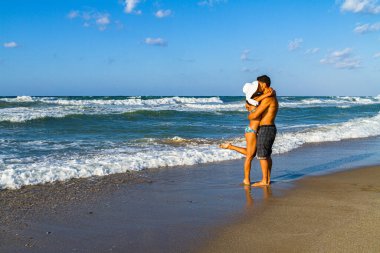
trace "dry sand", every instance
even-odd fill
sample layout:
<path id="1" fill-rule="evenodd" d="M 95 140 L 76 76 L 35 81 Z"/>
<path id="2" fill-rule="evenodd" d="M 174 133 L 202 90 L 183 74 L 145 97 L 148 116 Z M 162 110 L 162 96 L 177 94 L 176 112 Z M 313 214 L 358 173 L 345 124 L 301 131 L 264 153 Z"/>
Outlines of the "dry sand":
<path id="1" fill-rule="evenodd" d="M 267 199 L 266 204 L 259 210 L 255 209 L 239 222 L 227 227 L 220 229 L 216 236 L 209 240 L 199 252 L 380 252 L 380 167 L 368 167 L 322 176 L 305 178 L 297 182 L 296 188 L 288 192 L 284 197 Z"/>

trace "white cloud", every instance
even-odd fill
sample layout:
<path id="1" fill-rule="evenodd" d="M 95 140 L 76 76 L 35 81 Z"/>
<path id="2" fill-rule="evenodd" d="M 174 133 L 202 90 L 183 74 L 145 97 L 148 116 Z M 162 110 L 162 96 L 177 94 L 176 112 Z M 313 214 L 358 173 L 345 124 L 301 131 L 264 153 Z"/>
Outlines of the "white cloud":
<path id="1" fill-rule="evenodd" d="M 301 45 L 303 41 L 303 39 L 301 38 L 295 38 L 294 40 L 290 41 L 288 45 L 288 49 L 289 51 L 293 51 L 301 47 Z"/>
<path id="2" fill-rule="evenodd" d="M 68 13 L 67 17 L 70 19 L 81 19 L 83 22 L 83 26 L 87 28 L 88 27 L 95 26 L 101 31 L 102 31 L 106 30 L 108 25 L 111 23 L 110 14 L 106 12 L 102 13 L 103 12 L 93 11 L 83 11 L 73 10 Z"/>
<path id="3" fill-rule="evenodd" d="M 380 22 L 372 24 L 369 24 L 357 25 L 354 30 L 355 33 L 364 34 L 364 33 L 375 32 L 380 30 Z"/>
<path id="4" fill-rule="evenodd" d="M 139 2 L 141 1 L 139 0 L 125 0 L 125 7 L 124 11 L 129 14 L 132 13 L 141 14 L 141 11 L 137 10 L 139 11 L 134 11 L 134 10 Z"/>
<path id="5" fill-rule="evenodd" d="M 160 38 L 146 38 L 144 42 L 146 43 L 144 44 L 156 46 L 160 46 L 164 47 L 167 46 L 167 42 L 164 39 Z"/>
<path id="6" fill-rule="evenodd" d="M 376 53 L 373 55 L 373 58 L 380 58 L 380 52 Z"/>
<path id="7" fill-rule="evenodd" d="M 207 6 L 212 7 L 216 4 L 222 3 L 226 3 L 228 1 L 226 0 L 204 0 L 199 2 L 198 1 L 198 5 L 203 6 Z"/>
<path id="8" fill-rule="evenodd" d="M 307 49 L 305 52 L 305 54 L 315 54 L 319 52 L 320 50 L 320 48 L 309 48 L 311 49 Z"/>
<path id="9" fill-rule="evenodd" d="M 158 10 L 155 14 L 156 17 L 159 18 L 163 18 L 171 15 L 172 13 L 172 11 L 168 9 L 169 10 Z"/>
<path id="10" fill-rule="evenodd" d="M 243 61 L 247 61 L 251 60 L 250 57 L 250 53 L 251 51 L 247 49 L 245 49 L 241 54 L 240 59 Z"/>
<path id="11" fill-rule="evenodd" d="M 96 19 L 96 21 L 95 21 L 98 26 L 99 30 L 103 31 L 104 30 L 108 27 L 107 26 L 110 22 L 109 15 L 107 14 L 103 14 L 99 15 Z"/>
<path id="12" fill-rule="evenodd" d="M 69 19 L 73 19 L 79 17 L 80 15 L 79 11 L 75 10 L 70 11 L 67 15 L 67 16 Z"/>
<path id="13" fill-rule="evenodd" d="M 105 15 L 100 16 L 96 19 L 96 23 L 100 25 L 108 25 L 110 22 L 110 20 L 107 14 Z"/>
<path id="14" fill-rule="evenodd" d="M 353 57 L 351 48 L 346 48 L 344 49 L 339 51 L 335 51 L 331 53 L 331 54 L 320 60 L 320 63 L 325 64 L 330 64 L 334 66 L 335 68 L 344 69 L 352 69 L 359 68 L 360 66 L 360 60 L 354 57 Z"/>
<path id="15" fill-rule="evenodd" d="M 13 48 L 18 47 L 18 44 L 16 42 L 12 41 L 11 42 L 7 42 L 2 45 L 6 48 Z"/>
<path id="16" fill-rule="evenodd" d="M 376 14 L 380 13 L 380 5 L 377 4 L 377 0 L 344 0 L 344 1 L 341 6 L 341 11 L 351 12 L 356 13 L 369 13 Z"/>

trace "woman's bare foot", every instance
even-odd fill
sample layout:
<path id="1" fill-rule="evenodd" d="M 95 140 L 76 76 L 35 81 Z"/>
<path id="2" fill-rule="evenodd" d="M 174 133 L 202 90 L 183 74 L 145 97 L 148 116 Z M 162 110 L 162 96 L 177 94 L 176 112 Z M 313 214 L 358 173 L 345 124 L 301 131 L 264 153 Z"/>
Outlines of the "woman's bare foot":
<path id="1" fill-rule="evenodd" d="M 261 181 L 257 182 L 251 185 L 254 187 L 255 187 L 270 186 L 268 185 L 270 184 L 264 181 Z"/>
<path id="2" fill-rule="evenodd" d="M 250 181 L 246 180 L 242 180 L 244 181 L 239 185 L 244 186 L 250 186 L 251 185 Z"/>
<path id="3" fill-rule="evenodd" d="M 229 149 L 229 148 L 231 145 L 231 143 L 223 143 L 219 145 L 219 147 L 225 149 Z"/>

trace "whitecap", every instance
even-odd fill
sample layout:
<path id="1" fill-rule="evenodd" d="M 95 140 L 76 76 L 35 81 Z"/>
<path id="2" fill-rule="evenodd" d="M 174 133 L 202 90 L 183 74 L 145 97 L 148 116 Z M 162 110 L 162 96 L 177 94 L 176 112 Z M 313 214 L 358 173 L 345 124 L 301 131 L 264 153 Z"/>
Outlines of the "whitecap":
<path id="1" fill-rule="evenodd" d="M 15 103 L 30 102 L 34 102 L 34 98 L 30 96 L 18 96 L 15 98 L 0 98 L 0 101 L 8 102 L 11 103 L 11 102 Z"/>
<path id="2" fill-rule="evenodd" d="M 242 158 L 240 154 L 229 150 L 219 149 L 218 142 L 229 141 L 240 146 L 245 146 L 244 137 L 227 140 L 187 139 L 179 136 L 166 139 L 158 139 L 150 138 L 128 143 L 114 145 L 96 152 L 79 155 L 75 154 L 64 156 L 48 156 L 22 160 L 16 157 L 0 157 L 0 189 L 8 188 L 17 189 L 24 185 L 31 185 L 77 178 L 96 176 L 101 176 L 129 171 L 136 171 L 154 168 L 176 166 L 191 165 L 203 163 L 216 162 Z M 372 117 L 357 118 L 346 122 L 308 128 L 292 132 L 280 132 L 276 138 L 273 149 L 273 154 L 279 154 L 291 151 L 308 143 L 322 143 L 350 139 L 371 137 L 380 135 L 380 114 Z"/>

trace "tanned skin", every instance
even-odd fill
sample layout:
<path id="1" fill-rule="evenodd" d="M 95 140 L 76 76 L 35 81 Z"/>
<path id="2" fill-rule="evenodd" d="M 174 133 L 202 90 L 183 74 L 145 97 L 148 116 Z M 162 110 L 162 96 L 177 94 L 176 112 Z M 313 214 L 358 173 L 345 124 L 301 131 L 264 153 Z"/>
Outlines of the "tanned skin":
<path id="1" fill-rule="evenodd" d="M 279 108 L 277 98 L 274 94 L 274 96 L 264 98 L 259 105 L 255 111 L 249 114 L 248 118 L 251 122 L 251 120 L 260 119 L 260 126 L 265 125 L 274 125 L 276 116 Z M 260 159 L 260 164 L 262 171 L 262 180 L 251 185 L 253 186 L 266 186 L 270 184 L 270 178 L 272 166 L 272 160 L 270 156 L 265 159 Z M 258 90 L 264 93 L 268 92 L 268 89 L 272 89 L 266 85 L 268 84 L 259 81 L 259 86 Z"/>
<path id="2" fill-rule="evenodd" d="M 250 177 L 251 165 L 252 161 L 256 154 L 256 134 L 249 132 L 250 133 L 245 133 L 246 147 L 241 147 L 233 145 L 230 143 L 225 143 L 220 145 L 221 149 L 222 148 L 233 150 L 245 155 L 244 170 L 244 178 L 242 184 L 246 186 L 251 184 Z M 253 98 L 258 102 L 261 102 L 266 98 L 270 96 L 275 96 L 275 91 L 271 88 L 261 91 L 262 95 Z M 260 117 L 253 119 L 249 121 L 250 128 L 257 131 L 260 123 Z M 257 110 L 258 107 L 245 103 L 245 107 L 248 111 Z"/>

